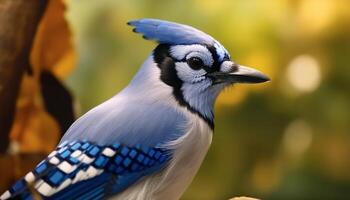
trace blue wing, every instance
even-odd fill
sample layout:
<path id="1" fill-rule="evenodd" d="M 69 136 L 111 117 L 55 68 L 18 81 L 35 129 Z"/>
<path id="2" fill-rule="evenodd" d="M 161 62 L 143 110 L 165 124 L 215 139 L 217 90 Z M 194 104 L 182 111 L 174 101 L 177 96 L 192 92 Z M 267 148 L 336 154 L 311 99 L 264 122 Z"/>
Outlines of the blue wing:
<path id="1" fill-rule="evenodd" d="M 61 145 L 43 161 L 31 172 L 28 173 L 25 177 L 14 184 L 6 193 L 11 195 L 10 199 L 33 199 L 33 191 L 45 199 L 82 199 L 86 200 L 93 199 L 102 199 L 110 195 L 118 193 L 142 177 L 160 170 L 164 167 L 171 157 L 171 152 L 160 148 L 150 148 L 138 145 L 133 147 L 123 145 L 119 143 L 106 146 L 101 146 L 86 142 L 76 141 L 78 142 L 65 143 Z"/>

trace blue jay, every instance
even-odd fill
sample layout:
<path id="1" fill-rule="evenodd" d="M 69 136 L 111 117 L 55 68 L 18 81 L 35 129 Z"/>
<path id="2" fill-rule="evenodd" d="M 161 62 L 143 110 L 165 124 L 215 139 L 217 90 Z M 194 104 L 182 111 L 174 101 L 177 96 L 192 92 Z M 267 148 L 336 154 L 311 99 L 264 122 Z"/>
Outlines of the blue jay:
<path id="1" fill-rule="evenodd" d="M 213 106 L 218 95 L 224 88 L 235 83 L 258 83 L 270 80 L 267 76 L 256 70 L 239 65 L 232 61 L 228 52 L 218 41 L 201 31 L 189 26 L 167 21 L 152 19 L 140 19 L 127 23 L 134 27 L 133 31 L 142 35 L 146 39 L 158 41 L 158 45 L 144 63 L 129 85 L 116 95 L 110 99 L 89 111 L 72 124 L 61 140 L 57 148 L 44 160 L 2 195 L 0 199 L 32 199 L 36 196 L 46 199 L 104 199 L 139 200 L 152 199 L 166 200 L 179 199 L 194 177 L 200 166 L 206 154 L 211 143 L 214 126 Z"/>

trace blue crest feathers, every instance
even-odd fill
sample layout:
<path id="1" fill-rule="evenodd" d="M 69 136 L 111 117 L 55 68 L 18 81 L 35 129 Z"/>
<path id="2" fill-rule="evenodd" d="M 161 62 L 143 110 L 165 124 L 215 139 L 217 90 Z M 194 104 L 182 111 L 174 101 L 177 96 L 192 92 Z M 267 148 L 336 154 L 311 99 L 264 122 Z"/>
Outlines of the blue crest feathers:
<path id="1" fill-rule="evenodd" d="M 162 20 L 154 19 L 150 19 L 144 18 L 146 19 L 135 20 L 128 22 L 128 26 L 129 25 L 134 27 L 133 31 L 142 34 L 145 39 L 154 40 L 162 44 L 181 45 L 198 44 L 202 44 L 213 45 L 217 41 L 207 34 L 201 31 L 190 26 L 172 22 Z"/>

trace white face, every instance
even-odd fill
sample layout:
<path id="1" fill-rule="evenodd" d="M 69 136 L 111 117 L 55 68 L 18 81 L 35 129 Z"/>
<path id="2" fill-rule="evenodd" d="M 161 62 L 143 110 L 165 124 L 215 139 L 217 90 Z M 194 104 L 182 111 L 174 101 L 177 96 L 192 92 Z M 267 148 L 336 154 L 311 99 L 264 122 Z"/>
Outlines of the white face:
<path id="1" fill-rule="evenodd" d="M 212 81 L 207 75 L 208 73 L 217 71 L 220 72 L 229 73 L 235 70 L 235 66 L 233 62 L 229 60 L 229 56 L 224 48 L 214 47 L 218 45 L 214 45 L 210 51 L 207 46 L 196 44 L 191 45 L 176 45 L 170 47 L 169 52 L 170 56 L 174 59 L 177 76 L 181 79 L 183 83 L 188 84 L 198 85 L 199 84 L 203 85 L 202 87 L 209 86 L 213 85 Z"/>
<path id="2" fill-rule="evenodd" d="M 214 62 L 213 57 L 207 48 L 201 45 L 178 45 L 170 48 L 170 55 L 177 60 L 178 60 L 175 64 L 176 69 L 178 77 L 185 83 L 197 83 L 205 80 L 206 70 L 203 68 L 210 68 Z"/>
<path id="3" fill-rule="evenodd" d="M 234 70 L 234 64 L 229 60 L 228 54 L 223 51 L 222 48 L 215 48 L 216 52 L 216 58 L 209 50 L 207 46 L 195 44 L 193 45 L 178 45 L 170 47 L 170 54 L 173 59 L 175 59 L 175 66 L 177 73 L 178 77 L 185 83 L 190 83 L 194 84 L 207 81 L 211 81 L 206 76 L 208 72 L 218 71 L 225 72 L 230 72 Z M 226 55 L 226 60 L 224 59 Z M 222 60 L 221 62 L 218 60 Z"/>
<path id="4" fill-rule="evenodd" d="M 170 46 L 169 53 L 173 60 L 178 78 L 182 81 L 181 91 L 184 99 L 189 105 L 202 113 L 205 117 L 212 118 L 212 108 L 216 98 L 222 89 L 229 84 L 225 83 L 215 84 L 212 79 L 208 75 L 208 73 L 215 72 L 222 72 L 229 73 L 236 69 L 233 62 L 229 60 L 229 56 L 223 48 L 219 49 L 213 46 L 210 50 L 207 46 L 195 44 L 193 45 L 180 45 Z"/>

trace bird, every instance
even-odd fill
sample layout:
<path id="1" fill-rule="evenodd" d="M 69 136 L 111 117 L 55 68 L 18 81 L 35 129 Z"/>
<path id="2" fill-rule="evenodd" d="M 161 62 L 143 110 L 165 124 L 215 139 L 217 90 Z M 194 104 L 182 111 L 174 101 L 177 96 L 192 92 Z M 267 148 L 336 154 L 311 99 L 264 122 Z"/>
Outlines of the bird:
<path id="1" fill-rule="evenodd" d="M 76 120 L 65 133 L 58 145 L 44 160 L 0 196 L 0 200 L 11 199 L 32 199 L 38 197 L 45 199 L 81 199 L 88 200 L 92 199 L 141 200 L 175 200 L 180 198 L 193 179 L 206 155 L 212 141 L 214 126 L 214 104 L 218 96 L 223 89 L 238 83 L 262 83 L 270 80 L 268 76 L 255 69 L 238 64 L 232 60 L 230 55 L 223 45 L 209 35 L 191 26 L 169 21 L 147 18 L 129 21 L 127 24 L 133 27 L 133 32 L 141 34 L 144 39 L 155 41 L 157 45 L 128 85 L 117 94 L 89 111 Z"/>

